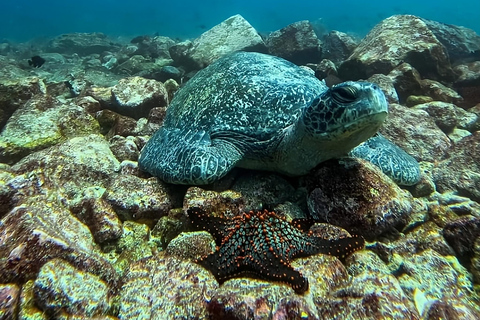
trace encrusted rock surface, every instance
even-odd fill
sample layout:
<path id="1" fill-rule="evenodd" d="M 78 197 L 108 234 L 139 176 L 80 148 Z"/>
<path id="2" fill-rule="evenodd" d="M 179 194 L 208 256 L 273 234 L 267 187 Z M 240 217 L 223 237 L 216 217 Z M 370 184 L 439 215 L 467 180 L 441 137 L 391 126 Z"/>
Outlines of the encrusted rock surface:
<path id="1" fill-rule="evenodd" d="M 193 69 L 198 69 L 203 68 L 210 64 L 225 54 L 240 50 L 247 51 L 262 51 L 266 52 L 266 48 L 262 39 L 255 29 L 240 15 L 237 14 L 227 19 L 218 25 L 207 31 L 190 43 L 178 44 L 182 47 L 173 46 L 170 51 L 173 59 L 182 64 Z"/>
<path id="2" fill-rule="evenodd" d="M 267 47 L 270 54 L 281 57 L 296 64 L 301 65 L 311 62 L 317 62 L 320 60 L 321 52 L 321 42 L 317 37 L 310 22 L 306 20 L 303 20 L 289 25 L 281 29 L 271 33 L 265 41 Z"/>
<path id="3" fill-rule="evenodd" d="M 99 33 L 71 33 L 61 35 L 53 39 L 49 44 L 47 49 L 51 52 L 56 52 L 66 54 L 76 54 L 84 56 L 97 53 L 100 54 L 105 51 L 109 51 L 115 48 L 110 39 L 105 34 Z"/>
<path id="4" fill-rule="evenodd" d="M 155 80 L 151 80 L 140 77 L 132 77 L 120 80 L 119 83 L 112 88 L 112 102 L 113 110 L 123 115 L 129 116 L 138 119 L 142 117 L 147 117 L 151 109 L 155 107 L 165 107 L 168 103 L 168 94 L 162 83 Z"/>
<path id="5" fill-rule="evenodd" d="M 339 162 L 329 161 L 314 171 L 306 180 L 307 189 L 309 190 L 308 201 L 310 215 L 317 219 L 321 219 L 329 223 L 340 226 L 357 234 L 361 234 L 369 240 L 395 227 L 400 227 L 405 224 L 412 210 L 410 202 L 410 195 L 401 189 L 375 166 L 368 162 L 359 159 L 347 158 Z"/>
<path id="6" fill-rule="evenodd" d="M 103 315 L 109 310 L 108 287 L 103 280 L 92 274 L 76 270 L 73 266 L 61 259 L 52 259 L 42 267 L 34 283 L 34 288 L 33 288 L 36 304 L 48 314 L 58 314 L 64 312 L 75 315 L 90 317 L 96 315 Z"/>
<path id="7" fill-rule="evenodd" d="M 451 190 L 456 191 L 461 195 L 468 197 L 476 202 L 480 201 L 480 159 L 478 159 L 480 152 L 480 132 L 477 131 L 470 136 L 466 137 L 453 146 L 448 151 L 448 157 L 442 161 L 433 169 L 433 175 L 438 191 L 442 193 Z"/>
<path id="8" fill-rule="evenodd" d="M 447 51 L 428 26 L 421 18 L 410 15 L 397 15 L 385 19 L 374 27 L 360 43 L 349 58 L 340 66 L 339 73 L 342 79 L 364 79 L 376 73 L 388 74 L 394 68 L 402 62 L 407 62 L 419 71 L 422 76 L 427 78 L 453 80 L 453 75 Z"/>
<path id="9" fill-rule="evenodd" d="M 387 119 L 384 123 L 380 131 L 385 137 L 392 141 L 413 157 L 418 161 L 426 161 L 433 162 L 445 158 L 447 150 L 453 145 L 450 140 L 435 123 L 434 119 L 429 116 L 427 112 L 420 110 L 410 109 L 401 105 L 395 104 L 389 104 L 389 115 Z"/>
<path id="10" fill-rule="evenodd" d="M 119 319 L 144 319 L 159 320 L 169 318 L 174 318 L 180 315 L 186 318 L 209 318 L 205 305 L 218 285 L 211 274 L 201 267 L 191 262 L 184 261 L 174 257 L 166 257 L 162 255 L 157 257 L 146 258 L 131 265 L 129 270 L 123 280 L 123 285 L 120 292 L 120 311 L 118 315 Z"/>
<path id="11" fill-rule="evenodd" d="M 358 41 L 352 37 L 345 33 L 338 31 L 333 30 L 323 37 L 322 52 L 322 58 L 330 60 L 337 64 L 347 59 L 358 45 Z"/>
<path id="12" fill-rule="evenodd" d="M 62 258 L 82 270 L 87 270 L 110 282 L 116 281 L 115 271 L 103 256 L 100 250 L 96 245 L 88 228 L 72 215 L 62 203 L 62 199 L 56 193 L 48 195 L 30 196 L 22 204 L 17 206 L 4 216 L 0 225 L 0 277 L 4 283 L 12 282 L 21 283 L 27 280 L 35 278 L 39 270 L 45 263 L 54 258 Z"/>
<path id="13" fill-rule="evenodd" d="M 0 161 L 7 163 L 13 163 L 17 161 L 22 157 L 36 151 L 49 147 L 72 137 L 90 134 L 91 133 L 99 133 L 99 126 L 96 120 L 81 107 L 71 104 L 63 104 L 55 98 L 50 96 L 37 96 L 30 100 L 23 106 L 18 108 L 9 119 L 3 130 L 0 134 Z"/>
<path id="14" fill-rule="evenodd" d="M 15 110 L 22 106 L 32 97 L 38 94 L 42 95 L 46 93 L 46 87 L 44 81 L 36 77 L 22 77 L 18 78 L 12 74 L 9 78 L 3 70 L 0 73 L 4 76 L 0 78 L 0 128 L 2 128 Z M 11 65 L 6 64 L 7 66 Z"/>

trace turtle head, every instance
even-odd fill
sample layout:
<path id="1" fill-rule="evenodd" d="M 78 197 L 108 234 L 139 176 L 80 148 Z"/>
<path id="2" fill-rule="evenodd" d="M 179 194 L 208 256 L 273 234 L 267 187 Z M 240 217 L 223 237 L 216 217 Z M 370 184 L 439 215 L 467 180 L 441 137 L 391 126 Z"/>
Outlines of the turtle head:
<path id="1" fill-rule="evenodd" d="M 366 82 L 356 82 L 348 81 L 332 87 L 314 99 L 310 105 L 303 111 L 303 123 L 305 127 L 306 134 L 316 140 L 319 139 L 326 142 L 330 141 L 338 148 L 341 146 L 347 152 L 376 133 L 382 123 L 385 119 L 388 112 L 388 105 L 385 96 L 378 86 L 374 84 Z"/>

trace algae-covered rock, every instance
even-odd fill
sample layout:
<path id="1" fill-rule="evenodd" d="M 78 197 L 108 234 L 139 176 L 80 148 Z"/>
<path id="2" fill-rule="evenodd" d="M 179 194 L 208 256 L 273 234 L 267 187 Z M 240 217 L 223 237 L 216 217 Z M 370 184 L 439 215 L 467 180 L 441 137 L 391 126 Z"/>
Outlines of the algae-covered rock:
<path id="1" fill-rule="evenodd" d="M 433 170 L 433 175 L 437 188 L 438 192 L 456 191 L 460 195 L 468 197 L 476 202 L 480 201 L 480 132 L 477 131 L 470 136 L 466 137 L 461 140 L 448 150 L 448 158 L 440 162 Z"/>
<path id="2" fill-rule="evenodd" d="M 261 210 L 264 208 L 272 208 L 287 201 L 294 202 L 299 200 L 300 197 L 303 201 L 303 194 L 297 193 L 294 187 L 285 179 L 277 174 L 261 172 L 247 172 L 237 179 L 232 187 L 233 190 L 241 194 L 245 200 L 245 210 Z"/>
<path id="3" fill-rule="evenodd" d="M 104 33 L 70 33 L 68 34 L 63 34 L 50 41 L 47 50 L 50 52 L 54 52 L 66 54 L 77 54 L 81 56 L 84 56 L 92 54 L 100 54 L 104 52 L 113 50 L 115 46 L 109 38 Z"/>
<path id="4" fill-rule="evenodd" d="M 64 141 L 72 137 L 91 134 L 92 133 L 99 133 L 99 126 L 97 121 L 82 108 L 78 106 L 70 104 L 64 104 L 53 97 L 47 96 L 36 96 L 25 104 L 17 109 L 8 121 L 0 135 L 0 161 L 8 163 L 13 163 L 17 161 L 21 158 L 35 151 L 41 150 Z"/>
<path id="5" fill-rule="evenodd" d="M 40 309 L 35 303 L 33 288 L 34 286 L 34 280 L 30 280 L 23 284 L 21 292 L 19 309 L 18 314 L 18 318 L 24 320 L 47 320 L 48 318 L 44 311 Z"/>
<path id="6" fill-rule="evenodd" d="M 101 243 L 118 239 L 122 234 L 122 224 L 112 207 L 104 198 L 106 189 L 97 187 L 91 187 L 85 189 L 82 196 L 71 202 L 70 209 L 79 219 L 81 221 L 88 226 L 97 243 Z"/>
<path id="7" fill-rule="evenodd" d="M 100 250 L 95 244 L 88 228 L 73 216 L 65 205 L 59 194 L 51 192 L 47 195 L 31 196 L 27 198 L 20 204 L 14 208 L 0 221 L 0 278 L 2 282 L 11 282 L 22 283 L 35 277 L 42 266 L 51 259 L 58 258 L 64 259 L 81 270 L 87 270 L 112 283 L 116 281 L 116 276 L 114 270 L 104 258 Z"/>
<path id="8" fill-rule="evenodd" d="M 33 172 L 37 175 L 43 176 L 50 185 L 55 188 L 61 187 L 67 195 L 73 198 L 77 195 L 81 194 L 84 188 L 95 186 L 106 188 L 110 185 L 110 181 L 119 167 L 119 162 L 113 155 L 106 140 L 100 135 L 93 134 L 86 136 L 73 138 L 61 144 L 55 146 L 48 149 L 39 151 L 24 158 L 11 168 L 17 174 L 28 174 Z"/>
<path id="9" fill-rule="evenodd" d="M 408 108 L 397 104 L 390 104 L 389 109 L 389 116 L 384 123 L 380 130 L 381 134 L 396 144 L 409 154 L 413 156 L 417 161 L 426 161 L 433 162 L 445 158 L 446 153 L 452 144 L 450 140 L 446 135 L 435 123 L 434 119 L 428 115 L 426 111 Z"/>
<path id="10" fill-rule="evenodd" d="M 208 232 L 204 231 L 200 231 L 196 232 L 185 232 L 180 234 L 169 243 L 165 250 L 166 254 L 177 257 L 184 260 L 193 260 L 198 259 L 211 253 L 215 250 L 215 243 L 213 237 Z"/>
<path id="11" fill-rule="evenodd" d="M 339 73 L 342 78 L 356 80 L 362 78 L 367 78 L 373 74 L 378 73 L 386 74 L 402 62 L 407 62 L 417 69 L 424 78 L 454 80 L 447 50 L 421 18 L 411 15 L 396 15 L 383 20 L 373 28 L 359 44 L 348 59 L 340 66 Z"/>
<path id="12" fill-rule="evenodd" d="M 0 319 L 15 319 L 18 313 L 18 307 L 20 300 L 20 287 L 15 284 L 0 284 Z"/>
<path id="13" fill-rule="evenodd" d="M 320 60 L 321 50 L 321 42 L 317 37 L 311 24 L 308 20 L 304 20 L 296 22 L 276 31 L 272 32 L 265 41 L 267 47 L 270 54 L 281 57 L 296 64 L 301 65 L 311 62 L 315 63 Z"/>
<path id="14" fill-rule="evenodd" d="M 190 187 L 187 191 L 184 198 L 183 207 L 185 210 L 192 207 L 200 207 L 207 212 L 211 212 L 218 215 L 234 216 L 244 211 L 245 206 L 242 194 L 236 191 L 229 190 L 222 192 L 209 191 L 198 187 Z"/>
<path id="15" fill-rule="evenodd" d="M 184 66 L 195 69 L 200 69 L 205 67 L 212 63 L 223 55 L 237 51 L 266 51 L 265 45 L 262 39 L 255 29 L 240 15 L 237 14 L 229 18 L 205 32 L 191 43 L 187 45 L 181 43 L 177 45 L 173 45 L 170 51 L 173 59 L 178 62 L 182 62 Z M 181 46 L 181 50 L 177 50 L 177 46 Z"/>
<path id="16" fill-rule="evenodd" d="M 361 159 L 347 158 L 339 162 L 331 161 L 325 163 L 314 171 L 306 179 L 306 184 L 309 191 L 308 202 L 310 215 L 314 218 L 323 220 L 362 235 L 368 239 L 373 238 L 393 228 L 404 226 L 412 210 L 411 203 L 411 195 L 401 189 L 374 165 Z"/>
<path id="17" fill-rule="evenodd" d="M 323 37 L 322 52 L 322 58 L 331 60 L 336 64 L 342 62 L 347 59 L 358 45 L 358 41 L 349 35 L 345 33 L 339 31 L 333 30 Z"/>
<path id="18" fill-rule="evenodd" d="M 112 98 L 112 104 L 113 110 L 123 115 L 129 116 L 138 119 L 142 117 L 147 117 L 151 109 L 155 107 L 165 107 L 168 103 L 168 94 L 165 88 L 161 82 L 155 80 L 142 78 L 143 77 L 131 77 L 129 78 L 121 79 L 118 84 L 111 88 Z"/>
<path id="19" fill-rule="evenodd" d="M 131 175 L 116 175 L 109 188 L 105 198 L 113 207 L 122 220 L 140 219 L 144 218 L 149 219 L 153 218 L 157 219 L 168 214 L 169 210 L 175 206 L 177 197 L 169 191 L 166 185 L 162 182 L 155 178 L 144 179 Z"/>
<path id="20" fill-rule="evenodd" d="M 175 318 L 179 315 L 185 318 L 207 319 L 208 315 L 205 305 L 218 285 L 211 274 L 201 267 L 191 262 L 184 261 L 174 257 L 160 256 L 147 258 L 132 264 L 122 282 L 124 283 L 119 293 L 120 297 L 120 311 L 118 315 L 119 319 L 143 319 L 158 320 Z"/>
<path id="21" fill-rule="evenodd" d="M 29 99 L 38 94 L 39 96 L 46 94 L 46 86 L 43 79 L 36 77 L 22 77 L 22 75 L 14 74 L 9 74 L 0 69 L 0 74 L 3 75 L 0 79 L 0 130 L 4 126 L 9 118 L 17 109 L 25 104 Z M 13 65 L 5 64 L 7 70 L 11 72 Z"/>
<path id="22" fill-rule="evenodd" d="M 407 255 L 403 257 L 401 268 L 403 273 L 398 277 L 401 286 L 407 295 L 414 301 L 415 290 L 421 290 L 424 296 L 431 300 L 435 300 L 442 301 L 454 309 L 461 315 L 460 319 L 477 319 L 480 315 L 480 307 L 474 302 L 476 298 L 474 293 L 471 275 L 458 261 L 454 256 L 441 256 L 430 248 L 414 255 Z"/>
<path id="23" fill-rule="evenodd" d="M 108 287 L 106 283 L 96 276 L 87 272 L 83 272 L 78 270 L 68 263 L 61 259 L 54 259 L 43 265 L 34 283 L 34 295 L 36 304 L 48 314 L 56 314 L 64 312 L 74 315 L 80 315 L 88 317 L 105 314 L 109 310 Z"/>

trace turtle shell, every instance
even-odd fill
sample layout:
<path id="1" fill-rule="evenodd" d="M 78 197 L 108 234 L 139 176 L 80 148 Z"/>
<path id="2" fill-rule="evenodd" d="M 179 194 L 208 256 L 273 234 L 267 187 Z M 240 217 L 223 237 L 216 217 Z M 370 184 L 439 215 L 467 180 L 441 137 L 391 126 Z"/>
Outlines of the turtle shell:
<path id="1" fill-rule="evenodd" d="M 226 56 L 218 60 L 207 68 L 200 71 L 178 91 L 168 108 L 163 127 L 170 128 L 203 130 L 211 134 L 218 132 L 234 132 L 260 140 L 268 140 L 281 130 L 294 124 L 300 116 L 302 108 L 308 106 L 318 95 L 327 90 L 327 86 L 316 78 L 314 74 L 285 60 L 276 57 L 258 53 L 237 52 Z"/>

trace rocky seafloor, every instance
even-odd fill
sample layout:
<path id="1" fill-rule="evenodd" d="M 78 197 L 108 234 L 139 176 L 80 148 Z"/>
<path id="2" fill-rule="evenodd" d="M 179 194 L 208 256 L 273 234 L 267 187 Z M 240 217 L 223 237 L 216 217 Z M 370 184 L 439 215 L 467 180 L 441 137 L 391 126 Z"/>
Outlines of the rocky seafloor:
<path id="1" fill-rule="evenodd" d="M 0 43 L 0 291 L 0 319 L 436 319 L 480 319 L 480 71 L 480 37 L 472 30 L 407 15 L 396 15 L 382 21 L 361 40 L 336 30 L 319 35 L 308 21 L 300 21 L 263 37 L 244 19 L 237 14 L 189 42 L 160 36 L 142 36 L 124 41 L 99 34 L 65 34 L 50 40 L 18 44 Z M 176 90 L 198 71 L 225 54 L 240 50 L 270 53 L 309 68 L 329 85 L 343 81 L 364 79 L 378 84 L 385 91 L 391 111 L 380 132 L 414 157 L 421 164 L 422 178 L 417 185 L 401 189 L 378 169 L 364 160 L 348 158 L 322 163 L 305 177 L 288 178 L 272 173 L 237 169 L 215 184 L 203 188 L 169 185 L 138 170 L 137 162 L 140 150 L 162 123 L 166 109 Z M 367 246 L 343 260 L 322 254 L 295 260 L 292 265 L 309 279 L 310 289 L 299 296 L 289 285 L 247 278 L 235 278 L 220 285 L 211 273 L 193 261 L 215 248 L 212 236 L 205 232 L 188 232 L 185 211 L 194 205 L 210 212 L 238 214 L 245 210 L 269 208 L 291 219 L 316 213 L 333 233 L 344 232 L 342 228 L 364 236 Z M 28 59 L 38 54 L 47 61 L 39 68 L 28 65 Z"/>

